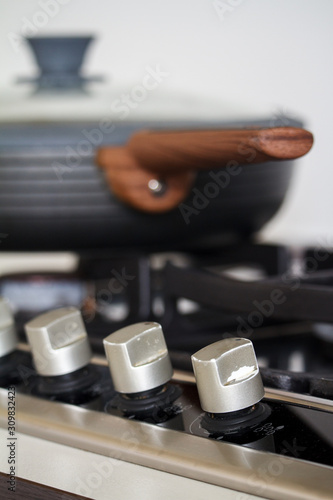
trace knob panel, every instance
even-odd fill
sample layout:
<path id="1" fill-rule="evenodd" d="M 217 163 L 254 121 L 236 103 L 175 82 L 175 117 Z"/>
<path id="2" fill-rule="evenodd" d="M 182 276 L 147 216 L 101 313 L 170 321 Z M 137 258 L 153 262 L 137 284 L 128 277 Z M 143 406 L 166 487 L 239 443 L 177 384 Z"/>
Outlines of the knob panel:
<path id="1" fill-rule="evenodd" d="M 109 366 L 115 389 L 121 393 L 131 394 L 146 391 L 161 386 L 171 379 L 173 372 L 169 356 L 162 329 L 158 323 L 152 322 L 143 322 L 126 327 L 117 331 L 105 338 L 103 342 Z"/>
<path id="2" fill-rule="evenodd" d="M 75 371 L 89 363 L 92 355 L 87 335 L 80 311 L 73 307 L 66 307 L 48 312 L 37 317 L 25 325 L 26 332 L 31 348 L 35 366 L 38 373 L 43 376 L 57 376 L 66 374 Z"/>
<path id="3" fill-rule="evenodd" d="M 253 346 L 251 340 L 240 338 L 231 338 L 214 343 L 200 350 L 191 357 L 202 409 L 210 413 L 226 413 L 240 410 L 251 406 L 261 400 L 264 395 L 264 390 Z"/>

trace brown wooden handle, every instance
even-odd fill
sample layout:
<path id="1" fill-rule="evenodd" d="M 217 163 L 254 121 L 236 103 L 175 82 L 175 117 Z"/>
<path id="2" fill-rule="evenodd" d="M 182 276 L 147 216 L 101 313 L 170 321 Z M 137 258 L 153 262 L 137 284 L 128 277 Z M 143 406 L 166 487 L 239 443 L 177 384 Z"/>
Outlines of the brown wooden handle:
<path id="1" fill-rule="evenodd" d="M 311 133 L 300 128 L 284 127 L 282 128 L 234 130 L 208 130 L 155 132 L 145 131 L 134 134 L 125 147 L 103 147 L 98 150 L 96 160 L 98 165 L 104 169 L 111 191 L 120 199 L 136 209 L 154 213 L 165 212 L 174 208 L 186 198 L 192 186 L 195 170 L 219 168 L 250 163 L 257 163 L 275 160 L 295 159 L 307 153 L 313 144 L 313 137 Z M 154 184 L 158 186 L 158 180 L 163 189 L 159 191 L 153 188 Z"/>
<path id="2" fill-rule="evenodd" d="M 158 132 L 142 131 L 133 135 L 127 146 L 130 152 L 143 167 L 156 172 L 168 172 L 178 170 L 199 170 L 225 167 L 231 161 L 242 164 L 251 163 L 259 163 L 268 161 L 293 159 L 303 156 L 311 149 L 313 142 L 313 135 L 304 129 L 288 127 L 265 129 L 184 131 L 174 132 Z"/>

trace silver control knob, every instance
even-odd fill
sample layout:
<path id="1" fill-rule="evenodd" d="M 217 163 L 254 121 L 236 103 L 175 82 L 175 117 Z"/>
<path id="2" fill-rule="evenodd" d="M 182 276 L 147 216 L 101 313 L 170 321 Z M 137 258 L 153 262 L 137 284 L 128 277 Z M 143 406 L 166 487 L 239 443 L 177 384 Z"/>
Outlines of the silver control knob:
<path id="1" fill-rule="evenodd" d="M 17 337 L 14 319 L 12 312 L 8 303 L 4 298 L 0 297 L 0 357 L 7 355 L 14 351 L 17 347 L 18 341 L 18 337 Z"/>
<path id="2" fill-rule="evenodd" d="M 80 311 L 73 307 L 65 307 L 59 309 L 50 311 L 35 318 L 25 325 L 26 332 L 31 349 L 35 367 L 38 373 L 43 376 L 57 376 L 67 374 L 77 370 L 89 363 L 92 355 L 87 335 Z"/>
<path id="3" fill-rule="evenodd" d="M 171 379 L 173 372 L 169 356 L 162 329 L 158 323 L 152 322 L 142 322 L 124 328 L 117 331 L 105 338 L 103 342 L 111 374 L 116 391 L 129 394 L 145 391 L 161 386 Z"/>
<path id="4" fill-rule="evenodd" d="M 242 338 L 231 338 L 214 343 L 200 350 L 192 356 L 192 362 L 202 409 L 210 413 L 226 413 L 240 410 L 245 408 L 250 407 L 262 399 L 264 395 L 264 389 L 259 370 L 253 346 L 250 340 Z"/>

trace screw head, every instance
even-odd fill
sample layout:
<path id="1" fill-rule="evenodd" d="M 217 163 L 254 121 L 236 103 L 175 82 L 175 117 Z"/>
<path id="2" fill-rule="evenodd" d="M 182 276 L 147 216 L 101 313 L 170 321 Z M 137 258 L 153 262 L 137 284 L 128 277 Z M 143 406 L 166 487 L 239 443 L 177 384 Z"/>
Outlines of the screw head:
<path id="1" fill-rule="evenodd" d="M 156 197 L 163 196 L 166 190 L 166 186 L 165 182 L 162 181 L 157 179 L 150 179 L 148 183 L 148 187 L 151 193 Z"/>

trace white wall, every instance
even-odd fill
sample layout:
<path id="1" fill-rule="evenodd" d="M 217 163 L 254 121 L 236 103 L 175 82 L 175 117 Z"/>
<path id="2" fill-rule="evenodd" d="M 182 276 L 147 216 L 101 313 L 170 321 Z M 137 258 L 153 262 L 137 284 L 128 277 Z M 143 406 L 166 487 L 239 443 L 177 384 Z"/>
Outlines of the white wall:
<path id="1" fill-rule="evenodd" d="M 279 214 L 263 233 L 263 238 L 270 240 L 333 245 L 333 198 L 331 194 L 333 183 L 333 169 L 331 165 L 333 99 L 332 95 L 333 83 L 332 55 L 333 35 L 333 1 L 327 0 L 220 0 L 219 4 L 211 0 L 97 0 L 86 2 L 79 0 L 13 0 L 1 3 L 1 73 L 2 87 L 7 86 L 19 75 L 34 74 L 35 70 L 28 49 L 22 45 L 15 51 L 10 40 L 26 25 L 35 26 L 35 35 L 92 33 L 98 35 L 98 39 L 90 49 L 85 69 L 88 74 L 108 74 L 110 88 L 135 85 L 141 81 L 146 66 L 158 64 L 170 74 L 163 84 L 163 96 L 177 92 L 193 95 L 198 103 L 210 98 L 230 103 L 241 101 L 259 109 L 264 103 L 272 113 L 291 112 L 303 118 L 315 137 L 315 144 L 312 152 L 300 162 L 285 204 Z M 43 6 L 50 11 L 52 3 L 55 14 L 40 16 Z M 155 115 L 159 117 L 159 105 L 155 104 Z M 221 105 L 221 119 L 223 119 L 223 105 Z"/>

